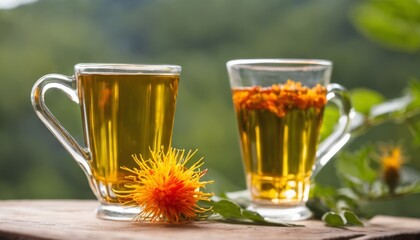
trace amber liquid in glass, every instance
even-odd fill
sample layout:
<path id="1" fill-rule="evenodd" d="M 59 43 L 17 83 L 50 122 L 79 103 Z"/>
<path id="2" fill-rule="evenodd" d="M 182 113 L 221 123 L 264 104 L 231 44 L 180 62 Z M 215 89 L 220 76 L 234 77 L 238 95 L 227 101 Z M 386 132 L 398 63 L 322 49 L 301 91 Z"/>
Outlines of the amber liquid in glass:
<path id="1" fill-rule="evenodd" d="M 113 190 L 124 190 L 124 186 L 128 172 L 121 169 L 122 165 L 133 169 L 136 164 L 132 158 L 132 154 L 141 154 L 145 160 L 150 158 L 150 150 L 156 150 L 163 146 L 165 150 L 169 150 L 171 143 L 176 100 L 178 89 L 179 75 L 124 74 L 83 74 L 78 76 L 78 86 L 86 146 L 91 150 L 92 186 L 98 190 L 99 198 L 106 203 L 118 203 L 117 197 L 113 194 Z"/>
<path id="2" fill-rule="evenodd" d="M 310 184 L 309 180 L 316 156 L 317 143 L 323 115 L 323 108 L 326 102 L 325 97 L 325 88 L 319 87 L 318 91 L 313 90 L 311 94 L 315 96 L 299 96 L 299 94 L 305 94 L 309 92 L 295 90 L 288 92 L 287 87 L 281 86 L 283 93 L 277 92 L 272 87 L 264 88 L 242 88 L 233 89 L 233 97 L 239 130 L 242 153 L 247 181 L 247 185 L 250 190 L 253 201 L 263 205 L 274 205 L 297 206 L 308 199 Z"/>

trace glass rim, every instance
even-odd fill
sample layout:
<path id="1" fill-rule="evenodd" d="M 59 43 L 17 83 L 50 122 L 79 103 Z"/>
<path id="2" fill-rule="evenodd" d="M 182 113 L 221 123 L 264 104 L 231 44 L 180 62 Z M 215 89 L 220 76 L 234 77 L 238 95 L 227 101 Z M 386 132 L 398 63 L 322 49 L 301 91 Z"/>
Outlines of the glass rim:
<path id="1" fill-rule="evenodd" d="M 280 58 L 276 59 L 274 58 L 272 59 L 237 59 L 231 60 L 226 63 L 227 68 L 230 69 L 236 68 L 240 69 L 261 70 L 284 70 L 288 71 L 303 70 L 316 70 L 328 68 L 332 68 L 332 61 L 328 60 L 320 59 L 297 59 L 299 58 L 294 59 Z"/>
<path id="2" fill-rule="evenodd" d="M 178 65 L 162 64 L 135 64 L 113 63 L 79 63 L 75 65 L 75 74 L 93 74 L 97 73 L 132 74 L 156 74 L 175 75 L 179 75 L 182 69 L 182 67 Z"/>

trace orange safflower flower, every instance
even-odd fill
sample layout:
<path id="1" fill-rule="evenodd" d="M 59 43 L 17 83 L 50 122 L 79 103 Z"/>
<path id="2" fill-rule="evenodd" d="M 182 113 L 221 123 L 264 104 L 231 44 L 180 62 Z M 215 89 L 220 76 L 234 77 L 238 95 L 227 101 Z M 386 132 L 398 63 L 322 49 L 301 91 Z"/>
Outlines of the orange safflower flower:
<path id="1" fill-rule="evenodd" d="M 199 200 L 210 201 L 210 197 L 214 194 L 200 191 L 207 184 L 214 181 L 200 181 L 200 179 L 207 171 L 199 169 L 203 164 L 202 157 L 190 167 L 186 167 L 186 163 L 194 156 L 197 151 L 191 152 L 190 150 L 185 156 L 185 151 L 172 148 L 166 154 L 163 150 L 155 152 L 151 151 L 153 158 L 146 160 L 133 154 L 133 158 L 139 168 L 130 169 L 126 167 L 121 168 L 134 174 L 125 177 L 132 181 L 124 186 L 130 190 L 122 191 L 114 191 L 119 199 L 122 205 L 129 206 L 137 206 L 141 209 L 141 213 L 133 219 L 139 221 L 148 220 L 152 222 L 160 222 L 179 223 L 194 220 L 198 213 L 202 213 L 209 210 L 200 207 L 196 204 Z"/>
<path id="2" fill-rule="evenodd" d="M 326 88 L 318 84 L 314 87 L 310 88 L 303 86 L 300 82 L 296 82 L 289 80 L 284 84 L 274 84 L 270 87 L 264 87 L 256 86 L 249 88 L 233 89 L 233 100 L 234 104 L 237 109 L 258 110 L 267 110 L 274 113 L 279 117 L 284 117 L 290 109 L 297 108 L 303 110 L 313 107 L 319 110 L 323 108 L 327 102 L 326 97 Z"/>
<path id="3" fill-rule="evenodd" d="M 388 186 L 390 190 L 391 193 L 394 193 L 395 189 L 397 186 L 400 180 L 400 170 L 401 166 L 404 162 L 404 158 L 401 147 L 399 146 L 394 146 L 389 147 L 383 147 L 382 150 L 382 155 L 380 156 L 380 160 L 382 167 L 383 177 L 384 181 Z"/>

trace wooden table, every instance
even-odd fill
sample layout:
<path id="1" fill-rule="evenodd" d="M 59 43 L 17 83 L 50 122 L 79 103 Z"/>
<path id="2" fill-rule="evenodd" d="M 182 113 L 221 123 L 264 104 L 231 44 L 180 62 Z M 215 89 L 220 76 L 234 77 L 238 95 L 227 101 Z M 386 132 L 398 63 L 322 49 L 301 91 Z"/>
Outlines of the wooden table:
<path id="1" fill-rule="evenodd" d="M 178 225 L 128 222 L 120 222 L 97 219 L 94 212 L 97 202 L 92 200 L 9 200 L 0 202 L 0 239 L 133 239 L 146 239 L 150 240 L 157 239 L 185 239 L 189 240 L 196 239 L 206 240 L 211 239 L 246 239 L 337 239 L 420 239 L 420 219 L 401 218 L 382 216 L 375 217 L 364 227 L 349 227 L 344 229 L 327 227 L 320 221 L 314 220 L 300 221 L 306 227 L 281 227 L 231 224 L 204 221 Z"/>

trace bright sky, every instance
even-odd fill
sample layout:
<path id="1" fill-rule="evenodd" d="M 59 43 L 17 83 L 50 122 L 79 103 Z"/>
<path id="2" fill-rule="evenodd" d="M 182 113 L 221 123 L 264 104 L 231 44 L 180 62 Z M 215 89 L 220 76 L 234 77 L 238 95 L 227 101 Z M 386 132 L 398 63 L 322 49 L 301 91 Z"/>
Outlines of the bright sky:
<path id="1" fill-rule="evenodd" d="M 0 0 L 0 9 L 11 9 L 23 4 L 26 4 L 31 3 L 36 1 L 38 0 Z"/>

